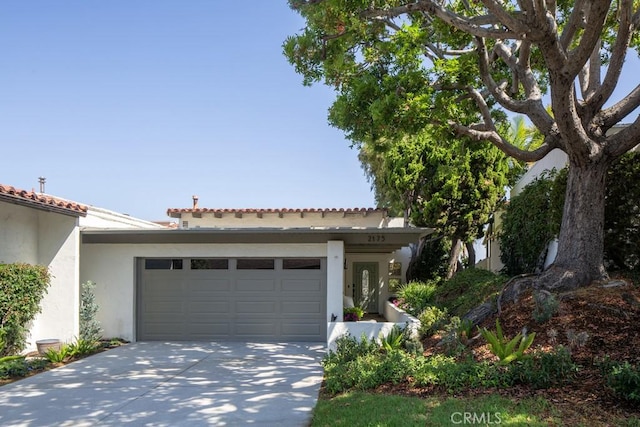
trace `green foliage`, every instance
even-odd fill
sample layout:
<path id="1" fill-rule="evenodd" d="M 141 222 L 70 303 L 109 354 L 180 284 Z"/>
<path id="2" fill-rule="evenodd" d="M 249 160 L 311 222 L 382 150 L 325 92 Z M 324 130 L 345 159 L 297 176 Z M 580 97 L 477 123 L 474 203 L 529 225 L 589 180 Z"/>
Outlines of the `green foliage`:
<path id="1" fill-rule="evenodd" d="M 606 380 L 607 385 L 612 389 L 617 396 L 630 402 L 635 403 L 640 403 L 640 367 L 636 365 L 631 364 L 627 361 L 623 362 L 612 361 L 607 358 L 601 366 L 601 369 Z"/>
<path id="2" fill-rule="evenodd" d="M 530 356 L 509 365 L 509 373 L 515 383 L 526 384 L 538 389 L 543 389 L 557 386 L 561 386 L 570 382 L 574 379 L 579 368 L 573 361 L 569 349 L 563 346 L 559 346 L 551 352 L 537 351 Z"/>
<path id="3" fill-rule="evenodd" d="M 79 320 L 80 334 L 80 340 L 83 340 L 95 343 L 101 339 L 102 335 L 102 329 L 99 322 L 96 318 L 99 307 L 95 300 L 95 293 L 94 295 L 95 283 L 88 281 L 81 285 L 80 315 Z"/>
<path id="4" fill-rule="evenodd" d="M 444 236 L 437 238 L 433 238 L 429 237 L 421 246 L 417 255 L 408 266 L 407 278 L 411 281 L 426 282 L 432 281 L 437 282 L 442 278 L 447 276 L 451 246 L 451 239 Z"/>
<path id="5" fill-rule="evenodd" d="M 73 342 L 68 345 L 68 351 L 71 356 L 75 358 L 89 355 L 95 353 L 99 346 L 99 342 L 97 341 L 87 339 L 79 338 Z"/>
<path id="6" fill-rule="evenodd" d="M 461 320 L 457 315 L 450 318 L 449 323 L 444 326 L 440 343 L 444 349 L 447 355 L 457 356 L 463 353 L 471 337 L 473 327 L 473 323 L 468 319 Z"/>
<path id="7" fill-rule="evenodd" d="M 398 325 L 394 325 L 390 331 L 386 336 L 381 333 L 379 338 L 381 344 L 381 348 L 386 351 L 396 350 L 404 348 L 404 343 L 406 339 L 405 332 Z"/>
<path id="8" fill-rule="evenodd" d="M 441 309 L 435 306 L 428 306 L 422 311 L 418 317 L 420 323 L 419 332 L 420 336 L 425 337 L 431 336 L 444 327 L 449 318 L 448 314 L 446 309 Z"/>
<path id="9" fill-rule="evenodd" d="M 346 334 L 336 339 L 336 349 L 329 351 L 322 361 L 322 363 L 325 367 L 330 364 L 339 364 L 348 362 L 356 359 L 361 356 L 373 353 L 378 352 L 379 348 L 378 344 L 374 341 L 370 340 L 364 335 L 359 339 Z"/>
<path id="10" fill-rule="evenodd" d="M 483 269 L 475 268 L 463 270 L 458 272 L 450 279 L 441 283 L 435 290 L 433 294 L 432 301 L 437 305 L 448 310 L 451 315 L 462 317 L 471 309 L 496 296 L 501 290 L 505 281 L 505 277 Z"/>
<path id="11" fill-rule="evenodd" d="M 628 184 L 640 182 L 640 152 L 631 152 L 623 156 L 618 162 L 613 165 L 608 174 L 605 210 L 604 242 L 605 248 L 604 254 L 607 267 L 611 270 L 619 270 L 640 271 L 640 203 L 640 186 Z"/>
<path id="12" fill-rule="evenodd" d="M 70 346 L 66 344 L 62 344 L 59 349 L 51 348 L 47 349 L 44 356 L 49 362 L 54 363 L 62 363 L 67 362 L 73 358 L 72 350 Z"/>
<path id="13" fill-rule="evenodd" d="M 347 308 L 343 308 L 343 317 L 344 321 L 356 321 L 360 320 L 363 316 L 364 315 L 364 311 L 362 308 L 358 307 L 351 307 Z"/>
<path id="14" fill-rule="evenodd" d="M 494 333 L 484 328 L 480 329 L 481 334 L 487 341 L 489 343 L 491 352 L 499 358 L 501 364 L 508 364 L 514 361 L 522 360 L 524 356 L 524 352 L 531 346 L 535 337 L 535 332 L 525 336 L 521 333 L 519 333 L 510 340 L 504 336 L 500 324 L 499 319 L 496 319 L 496 332 Z"/>
<path id="15" fill-rule="evenodd" d="M 424 309 L 430 305 L 437 287 L 437 282 L 433 281 L 428 282 L 410 282 L 406 284 L 398 291 L 398 295 L 402 302 L 401 307 L 413 316 L 418 316 Z"/>
<path id="16" fill-rule="evenodd" d="M 532 315 L 534 319 L 537 323 L 544 323 L 553 317 L 557 311 L 559 306 L 559 302 L 553 294 L 541 292 L 534 292 L 534 299 L 535 307 L 533 311 Z"/>
<path id="17" fill-rule="evenodd" d="M 331 362 L 323 363 L 325 374 L 325 388 L 331 393 L 337 393 L 352 389 L 371 389 L 388 382 L 397 383 L 404 380 L 414 372 L 414 363 L 415 359 L 403 350 L 391 350 L 383 352 L 377 351 L 360 355 L 354 359 L 339 363 Z"/>
<path id="18" fill-rule="evenodd" d="M 27 326 L 41 310 L 40 303 L 50 283 L 50 275 L 46 267 L 18 263 L 16 264 L 0 264 L 0 356 L 16 354 L 23 350 L 26 346 Z"/>
<path id="19" fill-rule="evenodd" d="M 558 234 L 561 223 L 568 172 L 566 168 L 559 171 L 542 175 L 525 187 L 521 193 L 511 199 L 505 210 L 502 228 L 499 238 L 502 261 L 505 265 L 505 272 L 510 275 L 534 272 L 546 244 Z M 640 271 L 640 206 L 637 201 L 640 200 L 640 189 L 627 183 L 640 181 L 640 153 L 632 152 L 624 155 L 609 170 L 607 180 L 604 226 L 604 255 L 607 268 L 613 270 Z"/>
<path id="20" fill-rule="evenodd" d="M 440 355 L 435 355 L 424 359 L 418 364 L 414 376 L 414 381 L 417 386 L 427 386 L 432 385 L 444 387 L 450 392 L 457 392 L 467 388 L 492 387 L 502 387 L 510 385 L 511 380 L 509 376 L 505 375 L 502 367 L 486 362 L 477 362 L 471 358 L 462 360 L 458 360 L 452 357 Z"/>
<path id="21" fill-rule="evenodd" d="M 559 233 L 564 201 L 564 191 L 566 187 L 566 173 L 562 174 L 560 179 L 556 179 L 556 171 L 543 174 L 523 188 L 521 193 L 511 198 L 502 217 L 502 228 L 498 236 L 504 270 L 510 276 L 525 273 L 531 273 L 535 271 L 541 254 L 545 249 L 548 243 Z"/>
<path id="22" fill-rule="evenodd" d="M 24 356 L 9 356 L 0 359 L 0 379 L 6 379 L 26 376 L 33 371 L 41 370 L 47 363 L 47 361 L 43 359 L 31 359 L 27 360 Z"/>

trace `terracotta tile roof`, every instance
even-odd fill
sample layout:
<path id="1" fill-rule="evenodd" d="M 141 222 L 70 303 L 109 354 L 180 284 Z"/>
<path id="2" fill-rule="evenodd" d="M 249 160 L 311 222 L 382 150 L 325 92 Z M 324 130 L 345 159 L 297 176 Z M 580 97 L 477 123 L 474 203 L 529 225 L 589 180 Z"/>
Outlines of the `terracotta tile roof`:
<path id="1" fill-rule="evenodd" d="M 218 214 L 282 214 L 291 213 L 295 214 L 316 213 L 334 213 L 351 214 L 355 213 L 366 214 L 379 212 L 385 214 L 387 209 L 369 208 L 293 208 L 271 209 L 256 209 L 252 208 L 242 209 L 199 208 L 168 208 L 167 215 L 175 218 L 187 213 L 197 213 L 201 214 L 205 213 Z"/>
<path id="2" fill-rule="evenodd" d="M 54 197 L 41 193 L 37 193 L 33 191 L 22 190 L 14 187 L 0 184 L 0 200 L 3 201 L 30 207 L 37 209 L 56 212 L 63 214 L 75 216 L 86 216 L 87 210 L 87 206 L 70 201 Z"/>

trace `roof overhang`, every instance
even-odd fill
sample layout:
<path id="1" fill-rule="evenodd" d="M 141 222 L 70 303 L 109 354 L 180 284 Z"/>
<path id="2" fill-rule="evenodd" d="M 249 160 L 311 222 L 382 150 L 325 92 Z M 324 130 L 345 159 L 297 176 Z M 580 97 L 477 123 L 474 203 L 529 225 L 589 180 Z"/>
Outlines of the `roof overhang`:
<path id="1" fill-rule="evenodd" d="M 196 229 L 138 229 L 114 230 L 82 229 L 81 234 L 82 244 L 244 244 L 299 244 L 322 243 L 332 240 L 344 241 L 346 253 L 389 253 L 413 243 L 418 242 L 420 238 L 432 233 L 434 229 L 424 228 L 281 228 L 243 228 L 233 229 L 200 228 Z"/>
<path id="2" fill-rule="evenodd" d="M 83 217 L 87 215 L 86 210 L 83 210 L 61 206 L 63 203 L 56 204 L 56 199 L 50 198 L 47 203 L 37 199 L 35 200 L 30 198 L 11 195 L 11 194 L 0 193 L 0 201 L 35 209 L 47 212 L 51 212 L 74 217 Z"/>

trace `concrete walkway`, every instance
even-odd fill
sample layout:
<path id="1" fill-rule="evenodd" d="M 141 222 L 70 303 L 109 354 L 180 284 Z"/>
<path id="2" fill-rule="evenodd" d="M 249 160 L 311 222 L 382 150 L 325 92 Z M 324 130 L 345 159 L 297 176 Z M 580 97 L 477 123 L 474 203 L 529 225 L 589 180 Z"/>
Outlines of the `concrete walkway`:
<path id="1" fill-rule="evenodd" d="M 163 426 L 246 426 L 307 426 L 317 399 L 323 372 L 319 362 L 324 352 L 324 345 L 303 343 L 272 344 L 260 343 L 158 343 L 147 342 L 126 345 L 20 381 L 0 387 L 0 426 L 117 426 L 125 424 Z"/>

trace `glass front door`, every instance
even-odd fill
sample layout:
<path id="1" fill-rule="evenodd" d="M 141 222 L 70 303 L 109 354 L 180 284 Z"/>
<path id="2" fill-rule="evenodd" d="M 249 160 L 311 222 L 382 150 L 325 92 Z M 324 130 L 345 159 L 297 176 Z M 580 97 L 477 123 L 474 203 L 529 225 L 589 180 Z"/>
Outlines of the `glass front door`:
<path id="1" fill-rule="evenodd" d="M 364 309 L 368 313 L 378 313 L 378 300 L 379 286 L 378 263 L 366 262 L 355 262 L 353 266 L 354 275 L 353 279 L 354 287 L 354 304 Z"/>

